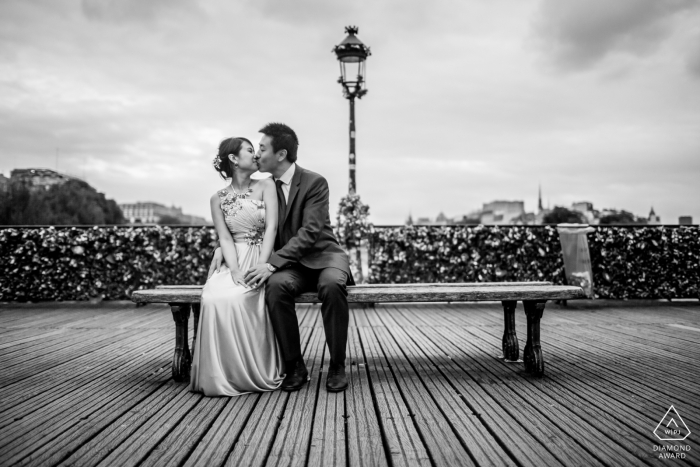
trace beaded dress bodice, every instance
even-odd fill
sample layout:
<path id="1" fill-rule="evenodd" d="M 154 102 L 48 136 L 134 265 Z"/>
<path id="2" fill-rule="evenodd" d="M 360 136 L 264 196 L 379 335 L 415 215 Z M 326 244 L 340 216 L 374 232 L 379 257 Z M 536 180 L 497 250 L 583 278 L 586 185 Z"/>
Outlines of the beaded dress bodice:
<path id="1" fill-rule="evenodd" d="M 227 189 L 223 189 L 218 192 L 220 204 L 228 228 L 231 233 L 235 243 L 245 243 L 258 246 L 262 244 L 265 228 L 265 206 L 264 201 L 260 201 L 248 198 L 249 192 L 242 194 L 235 194 Z"/>

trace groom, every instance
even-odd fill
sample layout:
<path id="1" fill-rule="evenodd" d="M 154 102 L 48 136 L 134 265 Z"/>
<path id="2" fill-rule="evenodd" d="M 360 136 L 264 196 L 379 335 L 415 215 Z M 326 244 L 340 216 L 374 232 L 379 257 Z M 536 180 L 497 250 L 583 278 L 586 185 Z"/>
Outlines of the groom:
<path id="1" fill-rule="evenodd" d="M 329 209 L 329 189 L 325 177 L 296 165 L 298 138 L 291 128 L 281 123 L 270 123 L 259 131 L 263 134 L 256 157 L 260 172 L 271 172 L 277 187 L 278 209 L 278 227 L 275 243 L 275 251 L 270 257 L 268 263 L 255 266 L 246 272 L 245 279 L 248 285 L 266 283 L 266 302 L 273 327 L 285 361 L 285 378 L 280 388 L 287 391 L 299 390 L 308 380 L 308 372 L 302 356 L 299 328 L 295 310 L 295 296 L 305 292 L 316 291 L 322 303 L 321 308 L 326 339 L 330 357 L 330 365 L 326 385 L 327 390 L 333 392 L 344 391 L 348 385 L 345 370 L 345 356 L 349 318 L 346 285 L 354 285 L 347 255 L 340 246 L 331 229 Z M 217 268 L 221 262 L 221 255 L 218 249 L 211 266 Z"/>

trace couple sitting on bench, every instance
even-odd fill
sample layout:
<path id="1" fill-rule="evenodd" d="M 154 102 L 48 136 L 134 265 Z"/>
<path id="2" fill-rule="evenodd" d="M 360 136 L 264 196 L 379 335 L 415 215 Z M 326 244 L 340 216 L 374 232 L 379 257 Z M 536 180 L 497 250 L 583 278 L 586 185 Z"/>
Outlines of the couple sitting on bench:
<path id="1" fill-rule="evenodd" d="M 585 297 L 581 287 L 555 286 L 548 282 L 475 283 L 449 284 L 391 284 L 354 286 L 347 255 L 334 236 L 330 225 L 328 184 L 323 177 L 296 165 L 298 139 L 293 130 L 284 124 L 272 123 L 263 127 L 258 152 L 246 138 L 229 138 L 223 141 L 214 160 L 215 169 L 231 184 L 211 196 L 211 211 L 221 247 L 216 250 L 205 286 L 161 286 L 156 289 L 134 291 L 131 299 L 138 303 L 170 303 L 176 326 L 176 346 L 173 359 L 173 376 L 176 381 L 189 381 L 191 390 L 210 396 L 229 396 L 280 389 L 295 392 L 308 382 L 308 372 L 302 357 L 295 302 L 315 303 L 320 300 L 324 329 L 331 361 L 325 388 L 330 392 L 344 391 L 348 386 L 345 370 L 345 356 L 349 319 L 348 301 L 355 303 L 418 301 L 474 301 L 497 300 L 503 303 L 505 326 L 502 344 L 504 360 L 519 360 L 519 347 L 515 329 L 514 311 L 518 300 L 522 300 L 527 318 L 527 340 L 523 355 L 526 371 L 535 375 L 543 375 L 544 365 L 539 337 L 540 321 L 546 300 L 565 300 Z M 190 358 L 187 336 L 190 308 L 195 310 L 194 360 Z M 258 171 L 272 174 L 272 179 L 252 179 L 251 175 Z"/>
<path id="2" fill-rule="evenodd" d="M 324 177 L 296 165 L 298 140 L 294 131 L 284 124 L 272 123 L 259 130 L 263 134 L 257 153 L 246 138 L 229 138 L 223 141 L 214 160 L 215 169 L 231 183 L 211 197 L 211 211 L 219 242 L 201 298 L 201 313 L 198 324 L 190 380 L 190 389 L 211 396 L 233 396 L 247 393 L 282 389 L 288 391 L 299 390 L 308 380 L 308 372 L 302 357 L 299 330 L 295 309 L 295 296 L 308 291 L 317 291 L 322 303 L 323 323 L 331 361 L 326 386 L 328 392 L 344 391 L 348 385 L 344 367 L 349 318 L 346 285 L 353 284 L 347 255 L 334 236 L 330 225 L 328 185 Z M 252 180 L 251 175 L 258 171 L 272 174 L 272 178 Z"/>

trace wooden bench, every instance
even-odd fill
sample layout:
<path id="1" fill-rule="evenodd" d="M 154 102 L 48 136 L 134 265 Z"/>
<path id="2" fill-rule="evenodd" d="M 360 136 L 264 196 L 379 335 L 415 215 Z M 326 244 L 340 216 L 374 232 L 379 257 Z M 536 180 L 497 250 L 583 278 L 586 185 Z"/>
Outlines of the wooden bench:
<path id="1" fill-rule="evenodd" d="M 518 301 L 522 301 L 527 320 L 527 338 L 523 356 L 524 365 L 527 372 L 538 376 L 544 374 L 544 364 L 540 342 L 540 321 L 547 301 L 586 298 L 581 287 L 552 285 L 548 282 L 501 282 L 495 283 L 404 284 L 357 285 L 348 287 L 348 302 L 372 306 L 376 303 L 397 302 L 447 302 L 470 301 L 501 301 L 504 309 L 505 328 L 502 340 L 503 358 L 516 362 L 519 358 L 519 346 L 516 334 L 514 312 Z M 176 342 L 172 367 L 173 378 L 177 381 L 189 381 L 191 356 L 188 344 L 188 323 L 191 310 L 194 314 L 194 327 L 193 350 L 197 333 L 202 286 L 160 286 L 155 289 L 139 290 L 132 293 L 132 300 L 137 303 L 169 303 L 176 326 Z M 305 293 L 296 298 L 296 303 L 319 303 L 316 293 Z"/>

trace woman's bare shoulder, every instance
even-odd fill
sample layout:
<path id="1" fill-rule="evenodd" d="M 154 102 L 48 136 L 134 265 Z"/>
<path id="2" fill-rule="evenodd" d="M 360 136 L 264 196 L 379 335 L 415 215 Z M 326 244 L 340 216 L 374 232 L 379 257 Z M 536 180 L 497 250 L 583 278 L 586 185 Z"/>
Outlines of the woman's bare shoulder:
<path id="1" fill-rule="evenodd" d="M 210 200 L 211 203 L 218 203 L 222 195 L 225 194 L 226 189 L 222 189 L 215 192 L 215 193 L 211 195 Z"/>

